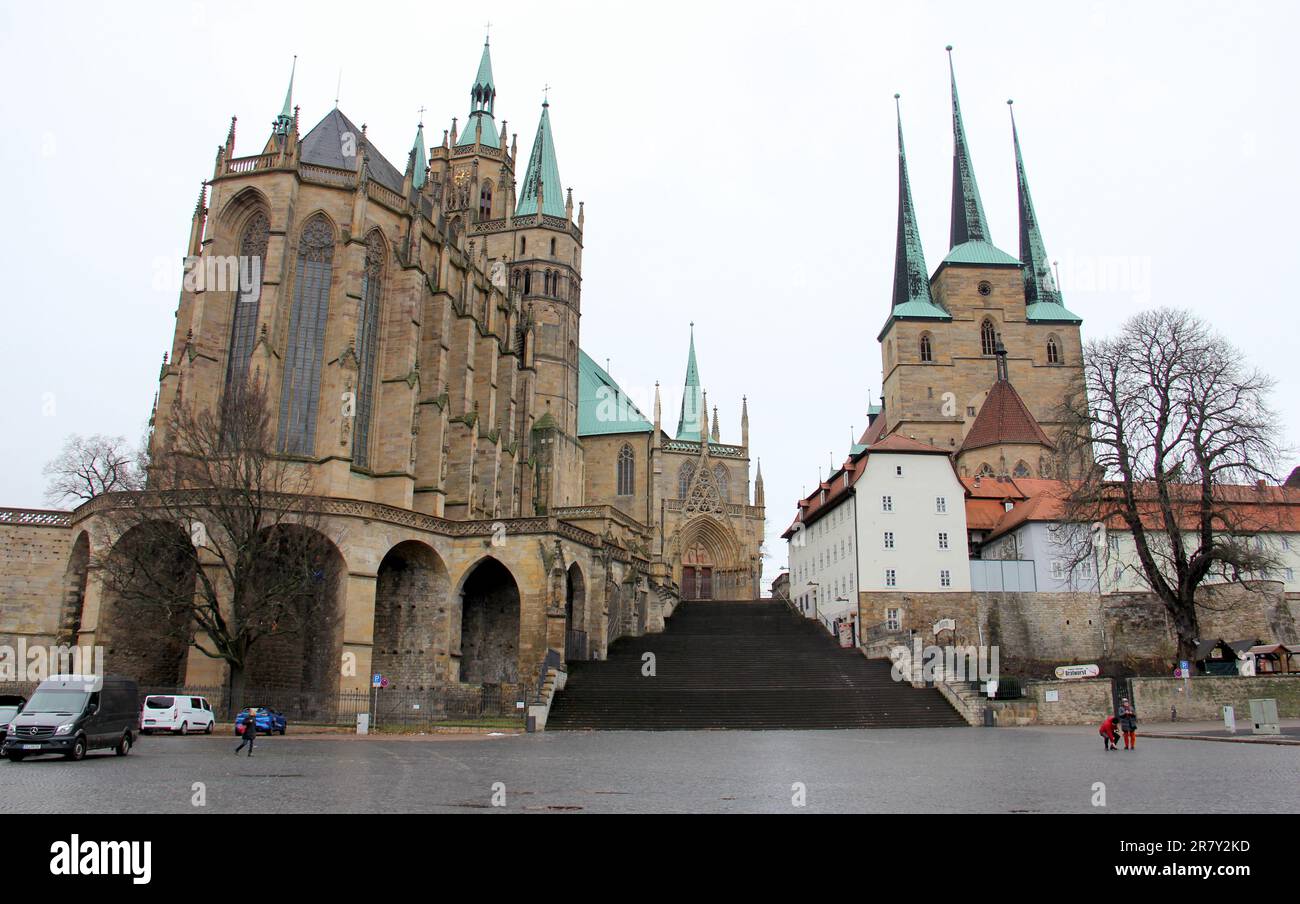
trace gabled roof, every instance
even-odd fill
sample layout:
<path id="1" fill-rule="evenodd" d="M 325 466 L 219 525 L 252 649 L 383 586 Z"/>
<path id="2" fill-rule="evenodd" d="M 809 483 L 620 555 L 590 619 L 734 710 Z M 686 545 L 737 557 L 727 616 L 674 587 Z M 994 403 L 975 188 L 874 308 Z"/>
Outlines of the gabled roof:
<path id="1" fill-rule="evenodd" d="M 549 103 L 544 101 L 538 128 L 528 163 L 524 173 L 515 216 L 526 216 L 538 213 L 539 185 L 543 199 L 541 213 L 562 218 L 566 217 L 566 204 L 565 195 L 558 171 L 558 165 L 549 117 Z"/>
<path id="2" fill-rule="evenodd" d="M 1050 449 L 1054 447 L 1010 382 L 1006 380 L 998 380 L 990 391 L 959 450 L 964 451 L 1005 444 L 1040 445 Z"/>
<path id="3" fill-rule="evenodd" d="M 400 194 L 403 189 L 404 176 L 371 144 L 360 129 L 338 109 L 334 108 L 300 140 L 300 158 L 302 162 L 339 169 L 356 170 L 356 155 L 344 156 L 343 147 L 353 148 L 359 153 L 368 152 L 368 166 L 371 177 L 386 187 Z M 343 135 L 352 135 L 352 140 L 344 143 Z"/>
<path id="4" fill-rule="evenodd" d="M 653 432 L 653 426 L 609 374 L 580 349 L 579 354 L 579 385 L 578 436 L 585 436 Z"/>
<path id="5" fill-rule="evenodd" d="M 947 450 L 895 433 L 867 446 L 867 453 L 892 453 L 949 455 Z"/>

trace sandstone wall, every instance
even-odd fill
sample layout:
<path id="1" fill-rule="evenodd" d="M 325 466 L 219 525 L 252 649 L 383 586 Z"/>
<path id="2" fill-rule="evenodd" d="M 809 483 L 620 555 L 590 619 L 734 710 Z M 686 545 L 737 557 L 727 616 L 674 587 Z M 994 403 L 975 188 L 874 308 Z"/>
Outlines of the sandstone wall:
<path id="1" fill-rule="evenodd" d="M 1240 732 L 1243 722 L 1249 732 L 1249 699 L 1270 698 L 1276 699 L 1280 718 L 1300 718 L 1300 675 L 1288 676 L 1243 678 L 1239 677 L 1199 677 L 1186 680 L 1171 678 L 1132 678 L 1133 701 L 1139 717 L 1139 731 L 1142 723 L 1169 722 L 1171 706 L 1176 706 L 1179 721 L 1221 720 L 1223 705 L 1234 706 Z"/>
<path id="2" fill-rule="evenodd" d="M 65 588 L 64 579 L 71 551 L 73 532 L 69 527 L 6 523 L 0 523 L 0 644 L 13 645 L 19 637 L 26 637 L 29 642 L 52 642 L 58 630 Z"/>

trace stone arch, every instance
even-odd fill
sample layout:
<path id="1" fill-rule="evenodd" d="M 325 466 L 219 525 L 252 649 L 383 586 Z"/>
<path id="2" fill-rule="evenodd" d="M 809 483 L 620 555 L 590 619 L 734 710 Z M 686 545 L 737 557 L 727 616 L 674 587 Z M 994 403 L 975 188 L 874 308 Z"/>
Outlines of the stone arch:
<path id="1" fill-rule="evenodd" d="M 269 211 L 271 206 L 265 194 L 255 187 L 247 186 L 240 191 L 224 205 L 216 219 L 217 231 L 235 240 L 239 239 L 236 228 L 243 225 L 255 210 Z"/>
<path id="2" fill-rule="evenodd" d="M 372 671 L 388 677 L 391 683 L 404 689 L 423 689 L 433 684 L 449 681 L 450 578 L 444 560 L 432 547 L 418 540 L 408 540 L 391 547 L 377 569 L 372 650 Z"/>
<path id="3" fill-rule="evenodd" d="M 292 600 L 286 613 L 287 623 L 279 633 L 267 634 L 254 644 L 245 663 L 243 685 L 250 690 L 271 689 L 299 692 L 317 692 L 327 696 L 338 692 L 342 646 L 342 622 L 348 570 L 343 555 L 331 539 L 313 527 L 286 522 L 266 530 L 283 536 L 285 543 L 293 545 L 293 559 L 312 569 L 309 585 Z M 254 583 L 278 580 L 273 560 L 254 573 Z"/>
<path id="4" fill-rule="evenodd" d="M 479 684 L 513 684 L 519 681 L 518 656 L 519 652 L 521 597 L 519 586 L 510 570 L 498 559 L 488 555 L 468 569 L 460 585 L 459 680 L 464 683 Z"/>
<path id="5" fill-rule="evenodd" d="M 684 599 L 730 599 L 751 597 L 753 592 L 747 581 L 750 576 L 748 563 L 737 539 L 729 527 L 713 516 L 703 515 L 689 520 L 679 531 L 674 544 L 674 571 Z M 743 574 L 745 578 L 744 582 L 739 578 Z"/>
<path id="6" fill-rule="evenodd" d="M 565 656 L 566 660 L 576 660 L 588 658 L 590 646 L 586 628 L 587 610 L 587 591 L 586 582 L 581 569 L 577 562 L 573 562 L 566 571 L 565 610 Z"/>
<path id="7" fill-rule="evenodd" d="M 82 530 L 74 540 L 64 577 L 64 593 L 57 632 L 57 644 L 75 644 L 81 631 L 90 562 L 91 545 L 89 531 Z"/>
<path id="8" fill-rule="evenodd" d="M 189 537 L 177 523 L 150 519 L 130 526 L 112 545 L 99 567 L 104 587 L 96 642 L 103 647 L 105 672 L 133 678 L 143 687 L 171 688 L 183 684 L 183 668 L 192 629 L 190 610 L 180 607 L 194 594 L 197 571 L 197 556 Z"/>

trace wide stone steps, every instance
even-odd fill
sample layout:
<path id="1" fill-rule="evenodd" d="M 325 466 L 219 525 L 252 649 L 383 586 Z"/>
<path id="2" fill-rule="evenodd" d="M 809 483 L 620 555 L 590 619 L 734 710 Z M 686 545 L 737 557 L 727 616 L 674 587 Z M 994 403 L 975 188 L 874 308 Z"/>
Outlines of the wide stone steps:
<path id="1" fill-rule="evenodd" d="M 965 725 L 964 721 L 936 689 L 918 690 L 892 679 L 889 662 L 865 660 L 858 651 L 841 649 L 820 626 L 796 615 L 779 602 L 688 602 L 679 607 L 662 634 L 622 639 L 611 646 L 605 662 L 570 662 L 566 689 L 556 696 L 547 724 L 548 730 L 583 729 L 622 730 L 898 728 Z M 645 675 L 646 653 L 653 654 L 654 676 Z"/>

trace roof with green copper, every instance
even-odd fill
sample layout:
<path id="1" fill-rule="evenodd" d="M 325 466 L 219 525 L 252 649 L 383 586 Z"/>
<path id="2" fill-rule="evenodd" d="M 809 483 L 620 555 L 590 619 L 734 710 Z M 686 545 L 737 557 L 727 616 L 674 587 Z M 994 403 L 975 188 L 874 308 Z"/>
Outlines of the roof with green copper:
<path id="1" fill-rule="evenodd" d="M 692 323 L 686 375 L 684 386 L 681 410 L 675 440 L 700 442 L 704 414 L 702 392 L 699 378 L 694 341 Z"/>
<path id="2" fill-rule="evenodd" d="M 477 143 L 498 150 L 500 146 L 499 134 L 493 116 L 495 96 L 496 92 L 492 70 L 489 44 L 485 41 L 480 63 L 471 92 L 471 110 L 464 130 L 458 135 L 457 147 L 471 146 Z"/>
<path id="3" fill-rule="evenodd" d="M 537 214 L 539 192 L 542 197 L 542 214 L 566 218 L 566 203 L 558 169 L 558 165 L 549 117 L 549 103 L 544 101 L 538 128 L 530 157 L 526 168 L 515 215 L 522 216 Z"/>
<path id="4" fill-rule="evenodd" d="M 653 432 L 653 426 L 608 373 L 600 367 L 583 351 L 579 349 L 579 386 L 578 435 L 583 436 Z"/>
<path id="5" fill-rule="evenodd" d="M 291 75 L 284 102 L 281 113 L 276 120 L 276 129 L 281 132 L 286 132 L 292 123 L 293 118 L 292 111 L 292 100 L 294 77 L 296 73 L 296 55 L 294 61 L 291 67 Z"/>
<path id="6" fill-rule="evenodd" d="M 970 241 L 954 247 L 944 259 L 943 264 L 1005 265 L 1020 266 L 1020 260 L 984 241 Z"/>
<path id="7" fill-rule="evenodd" d="M 952 208 L 950 235 L 950 249 L 973 241 L 989 242 L 991 238 L 976 180 L 963 122 L 951 56 L 952 47 L 948 47 L 950 68 L 954 141 Z"/>
<path id="8" fill-rule="evenodd" d="M 1011 111 L 1016 162 L 1020 234 L 1020 248 L 1027 309 L 1026 314 L 1029 321 L 1081 323 L 1081 318 L 1066 309 L 1047 254 L 1029 188 L 1015 122 L 1014 111 Z"/>
<path id="9" fill-rule="evenodd" d="M 426 173 L 428 162 L 423 132 L 423 125 L 421 122 L 417 129 L 417 133 L 412 150 L 412 154 L 414 158 L 413 187 L 420 190 L 426 180 Z"/>

